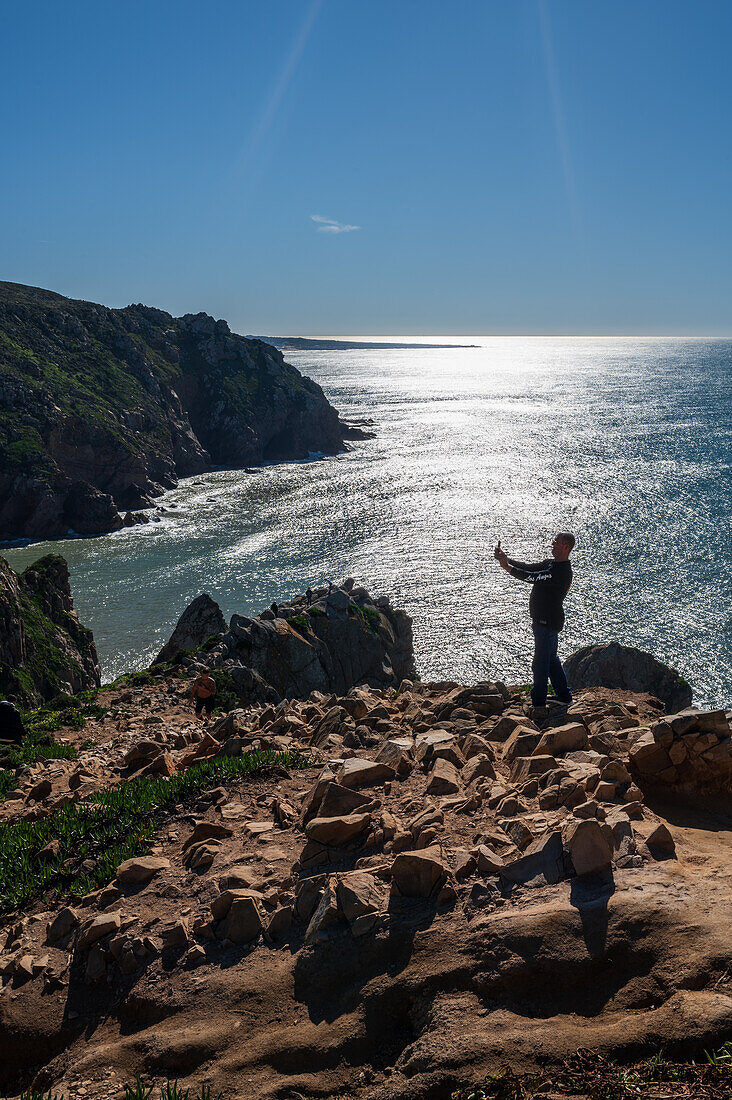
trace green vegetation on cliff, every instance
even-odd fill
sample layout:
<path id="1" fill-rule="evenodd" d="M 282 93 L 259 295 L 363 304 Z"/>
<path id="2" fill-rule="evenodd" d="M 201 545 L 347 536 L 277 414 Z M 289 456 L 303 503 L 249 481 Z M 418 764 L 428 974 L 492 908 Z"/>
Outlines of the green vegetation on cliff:
<path id="1" fill-rule="evenodd" d="M 179 318 L 139 304 L 116 310 L 28 286 L 0 282 L 0 539 L 59 536 L 70 529 L 82 535 L 114 530 L 122 524 L 117 510 L 141 507 L 179 477 L 201 472 L 211 465 L 247 466 L 267 460 L 302 458 L 315 449 L 333 454 L 343 448 L 344 428 L 318 386 L 284 361 L 281 353 L 269 345 L 231 333 L 227 324 L 202 313 Z"/>
<path id="2" fill-rule="evenodd" d="M 99 685 L 99 668 L 92 632 L 80 624 L 73 610 L 66 560 L 58 555 L 47 555 L 31 565 L 20 575 L 16 575 L 4 558 L 0 558 L 0 697 L 12 696 L 27 707 L 69 692 L 93 688 Z"/>

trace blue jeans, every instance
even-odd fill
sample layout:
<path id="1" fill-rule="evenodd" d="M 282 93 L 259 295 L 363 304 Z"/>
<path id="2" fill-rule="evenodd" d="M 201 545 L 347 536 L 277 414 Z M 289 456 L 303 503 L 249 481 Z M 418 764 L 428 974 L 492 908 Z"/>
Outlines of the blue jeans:
<path id="1" fill-rule="evenodd" d="M 562 664 L 557 655 L 558 643 L 558 631 L 552 630 L 537 622 L 532 622 L 535 644 L 534 655 L 532 664 L 533 680 L 531 698 L 533 706 L 542 706 L 546 705 L 548 680 L 550 680 L 559 701 L 568 705 L 572 703 L 572 697 Z"/>

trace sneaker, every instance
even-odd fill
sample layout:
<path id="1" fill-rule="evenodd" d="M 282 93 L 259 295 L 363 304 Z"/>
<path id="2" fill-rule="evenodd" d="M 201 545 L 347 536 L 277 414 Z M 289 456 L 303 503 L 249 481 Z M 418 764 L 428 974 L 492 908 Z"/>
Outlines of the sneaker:
<path id="1" fill-rule="evenodd" d="M 528 717 L 541 720 L 547 717 L 549 713 L 549 708 L 545 705 L 540 706 L 530 705 L 528 708 Z"/>

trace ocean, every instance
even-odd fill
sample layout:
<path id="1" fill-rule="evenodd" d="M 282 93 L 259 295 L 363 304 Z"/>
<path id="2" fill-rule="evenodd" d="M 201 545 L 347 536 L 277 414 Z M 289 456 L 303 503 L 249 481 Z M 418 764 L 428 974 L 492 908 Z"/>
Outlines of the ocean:
<path id="1" fill-rule="evenodd" d="M 529 588 L 505 574 L 492 559 L 497 538 L 510 556 L 531 561 L 548 557 L 552 533 L 565 529 L 575 532 L 574 583 L 566 602 L 567 625 L 560 639 L 560 656 L 581 646 L 613 640 L 647 650 L 679 670 L 693 686 L 695 702 L 704 706 L 732 705 L 732 341 L 707 339 L 468 337 L 428 341 L 480 345 L 473 348 L 297 350 L 285 357 L 316 380 L 347 420 L 370 421 L 376 438 L 353 443 L 348 453 L 332 458 L 266 467 L 255 472 L 219 471 L 185 480 L 159 500 L 162 522 L 85 540 L 65 540 L 0 550 L 17 570 L 51 550 L 69 561 L 76 610 L 95 635 L 105 679 L 147 665 L 167 639 L 185 605 L 202 590 L 216 598 L 225 613 L 252 613 L 325 580 L 353 576 L 375 595 L 386 594 L 413 616 L 417 665 L 422 677 L 470 682 L 493 677 L 520 684 L 530 679 L 531 635 L 527 611 Z M 378 337 L 374 341 L 427 342 L 413 337 Z"/>

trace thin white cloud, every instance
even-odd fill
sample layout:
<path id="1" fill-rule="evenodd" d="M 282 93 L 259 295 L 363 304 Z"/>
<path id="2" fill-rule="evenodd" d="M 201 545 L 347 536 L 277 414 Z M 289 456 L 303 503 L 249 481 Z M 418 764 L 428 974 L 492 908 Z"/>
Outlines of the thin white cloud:
<path id="1" fill-rule="evenodd" d="M 342 223 L 336 220 L 324 217 L 320 215 L 311 215 L 311 220 L 317 223 L 317 228 L 319 232 L 337 234 L 350 232 L 361 229 L 361 226 Z"/>

